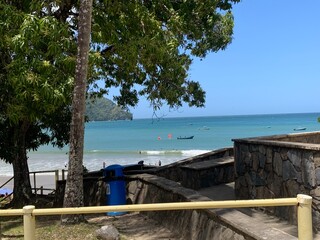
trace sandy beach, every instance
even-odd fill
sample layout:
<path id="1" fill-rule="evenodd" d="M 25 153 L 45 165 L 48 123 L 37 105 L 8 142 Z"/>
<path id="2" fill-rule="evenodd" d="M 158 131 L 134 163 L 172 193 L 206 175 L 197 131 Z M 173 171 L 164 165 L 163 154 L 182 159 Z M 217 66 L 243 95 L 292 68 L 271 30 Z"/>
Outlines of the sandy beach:
<path id="1" fill-rule="evenodd" d="M 36 175 L 32 174 L 30 174 L 30 182 L 33 189 L 36 185 L 36 188 L 44 187 L 42 188 L 46 189 L 55 189 L 56 179 L 56 178 L 55 174 L 41 173 L 37 173 Z M 0 174 L 0 187 L 2 188 L 7 188 L 13 190 L 13 186 L 14 184 L 13 179 L 6 184 L 2 187 L 1 186 L 5 183 L 10 179 L 13 177 L 11 176 L 1 176 Z M 62 178 L 62 175 L 60 171 L 59 173 L 59 180 L 63 179 Z M 44 191 L 45 193 L 47 192 L 45 191 Z"/>

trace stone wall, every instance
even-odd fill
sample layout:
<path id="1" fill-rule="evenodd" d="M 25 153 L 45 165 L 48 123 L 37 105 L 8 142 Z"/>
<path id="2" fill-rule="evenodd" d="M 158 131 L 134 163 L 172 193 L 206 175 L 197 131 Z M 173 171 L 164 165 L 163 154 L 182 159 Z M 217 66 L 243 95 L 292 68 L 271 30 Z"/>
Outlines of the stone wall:
<path id="1" fill-rule="evenodd" d="M 212 239 L 223 239 L 234 240 L 255 239 L 248 230 L 241 230 L 237 225 L 233 225 L 230 221 L 226 221 L 223 217 L 216 214 L 214 210 L 203 209 L 203 210 L 154 211 L 144 212 L 143 213 L 154 219 L 172 231 L 177 233 L 182 239 L 190 240 L 195 239 L 201 240 Z M 128 196 L 134 204 L 151 203 L 181 202 L 202 201 L 209 201 L 210 199 L 201 195 L 197 192 L 191 189 L 183 188 L 180 184 L 164 178 L 147 174 L 140 174 L 142 175 L 131 176 L 129 177 L 128 188 Z"/>
<path id="2" fill-rule="evenodd" d="M 320 214 L 319 210 L 320 204 L 320 145 L 314 143 L 319 140 L 320 132 L 315 133 L 311 133 L 283 135 L 259 138 L 239 139 L 234 139 L 235 163 L 235 193 L 238 199 L 252 199 L 275 198 L 295 197 L 300 193 L 306 194 L 313 197 L 313 214 L 314 226 L 320 230 Z M 295 224 L 296 220 L 296 213 L 293 207 L 279 207 L 275 208 L 267 208 L 274 214 L 288 220 Z M 312 140 L 312 144 L 307 142 Z"/>
<path id="3" fill-rule="evenodd" d="M 276 135 L 263 137 L 257 138 L 255 139 L 269 140 L 285 142 L 305 143 L 312 144 L 320 144 L 320 132 L 314 131 L 316 132 L 309 132 L 305 133 L 305 132 L 302 133 L 290 134 Z"/>
<path id="4" fill-rule="evenodd" d="M 233 156 L 233 148 L 224 148 L 218 150 L 199 155 L 189 158 L 161 167 L 149 171 L 149 173 L 155 175 L 163 177 L 179 183 L 183 186 L 189 188 L 197 189 L 203 187 L 201 181 L 206 178 L 203 177 L 207 175 L 207 178 L 212 180 L 211 185 L 207 183 L 206 187 L 214 185 L 233 181 L 233 166 L 228 165 L 217 167 L 215 171 L 212 171 L 212 169 L 205 169 L 201 172 L 190 171 L 190 169 L 188 169 L 184 166 L 195 163 L 208 161 L 230 156 Z"/>
<path id="5" fill-rule="evenodd" d="M 183 186 L 196 189 L 203 187 L 207 187 L 221 183 L 232 182 L 234 179 L 234 170 L 233 163 L 221 164 L 213 170 L 210 168 L 204 169 L 195 173 L 183 167 L 190 164 L 213 160 L 233 155 L 233 148 L 224 148 L 216 151 L 209 152 L 204 154 L 189 158 L 164 166 L 150 169 L 146 166 L 139 170 L 134 170 L 127 168 L 126 175 L 137 173 L 142 173 L 146 172 L 153 175 L 163 176 L 164 177 L 180 183 Z M 84 206 L 97 206 L 104 205 L 106 201 L 106 190 L 105 183 L 102 179 L 103 175 L 103 170 L 92 172 L 90 172 L 84 175 Z M 57 182 L 57 187 L 55 197 L 54 206 L 58 207 L 62 207 L 65 187 L 65 180 Z"/>
<path id="6" fill-rule="evenodd" d="M 192 240 L 195 239 L 199 240 L 216 239 L 241 240 L 259 240 L 266 239 L 289 240 L 296 240 L 296 237 L 272 227 L 268 224 L 264 223 L 257 223 L 257 218 L 252 218 L 251 214 L 245 214 L 235 209 L 200 209 L 196 210 L 181 210 L 159 211 L 154 211 L 140 212 L 155 220 L 180 236 L 180 239 Z M 139 175 L 133 175 L 128 177 L 127 192 L 128 197 L 133 204 L 161 203 L 174 202 L 189 202 L 212 201 L 212 199 L 199 194 L 199 192 L 182 187 L 179 183 L 160 177 L 154 175 L 144 174 Z"/>
<path id="7" fill-rule="evenodd" d="M 207 161 L 199 162 L 201 163 L 192 164 L 181 166 L 181 171 L 183 176 L 181 184 L 186 188 L 190 188 L 196 190 L 209 187 L 220 184 L 234 182 L 234 158 L 230 156 L 229 157 L 225 157 L 217 159 Z"/>

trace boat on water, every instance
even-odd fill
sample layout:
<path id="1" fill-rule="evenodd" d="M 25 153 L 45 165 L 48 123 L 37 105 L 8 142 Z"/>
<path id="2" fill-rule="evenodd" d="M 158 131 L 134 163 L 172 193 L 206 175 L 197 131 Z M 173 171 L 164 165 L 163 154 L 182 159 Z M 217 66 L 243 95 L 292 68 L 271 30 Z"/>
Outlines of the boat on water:
<path id="1" fill-rule="evenodd" d="M 179 140 L 193 139 L 195 137 L 193 136 L 189 136 L 181 137 L 181 136 L 176 138 Z"/>
<path id="2" fill-rule="evenodd" d="M 306 130 L 306 127 L 302 127 L 298 128 L 294 128 L 294 131 L 302 131 Z"/>

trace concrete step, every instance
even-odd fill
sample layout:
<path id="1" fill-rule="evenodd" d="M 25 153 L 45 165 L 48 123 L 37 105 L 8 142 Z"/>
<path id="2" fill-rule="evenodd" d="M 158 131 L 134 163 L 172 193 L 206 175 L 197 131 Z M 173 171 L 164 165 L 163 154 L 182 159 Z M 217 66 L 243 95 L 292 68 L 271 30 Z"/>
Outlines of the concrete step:
<path id="1" fill-rule="evenodd" d="M 234 160 L 233 156 L 224 157 L 198 162 L 192 163 L 185 165 L 179 167 L 182 173 L 187 176 L 184 182 L 184 186 L 188 188 L 195 189 L 195 190 L 216 185 L 223 183 L 234 182 Z"/>
<path id="2" fill-rule="evenodd" d="M 228 157 L 223 157 L 209 160 L 205 161 L 197 162 L 189 164 L 180 167 L 183 168 L 197 170 L 201 170 L 211 168 L 219 167 L 223 165 L 229 164 L 231 163 L 232 165 L 234 161 L 234 157 L 232 156 L 226 156 Z"/>
<path id="3" fill-rule="evenodd" d="M 258 210 L 250 208 L 242 208 L 238 209 L 226 209 L 216 210 L 216 213 L 220 216 L 226 219 L 236 225 L 241 229 L 245 229 L 258 237 L 255 239 L 271 239 L 284 240 L 297 239 L 297 226 L 291 224 L 286 221 Z M 234 192 L 234 183 L 228 183 L 201 189 L 197 191 L 202 195 L 207 197 L 213 200 L 219 201 L 228 200 L 236 200 Z M 314 234 L 314 239 L 320 239 L 320 234 Z"/>

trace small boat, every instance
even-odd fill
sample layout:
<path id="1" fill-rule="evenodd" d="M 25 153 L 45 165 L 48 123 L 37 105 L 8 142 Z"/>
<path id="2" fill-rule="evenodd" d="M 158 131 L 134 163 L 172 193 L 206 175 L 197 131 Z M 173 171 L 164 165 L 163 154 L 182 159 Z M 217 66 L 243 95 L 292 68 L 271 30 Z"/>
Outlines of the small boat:
<path id="1" fill-rule="evenodd" d="M 191 136 L 185 137 L 187 136 L 183 137 L 179 136 L 181 137 L 177 137 L 178 140 L 180 140 L 193 139 L 194 137 L 195 136 Z"/>
<path id="2" fill-rule="evenodd" d="M 294 128 L 294 131 L 303 131 L 307 129 L 304 127 L 300 127 L 302 128 Z"/>
<path id="3" fill-rule="evenodd" d="M 206 126 L 202 126 L 204 127 L 199 128 L 199 130 L 210 130 L 210 128 Z"/>

